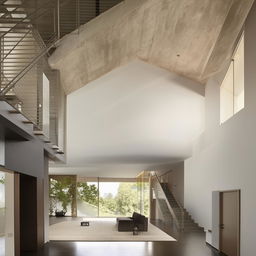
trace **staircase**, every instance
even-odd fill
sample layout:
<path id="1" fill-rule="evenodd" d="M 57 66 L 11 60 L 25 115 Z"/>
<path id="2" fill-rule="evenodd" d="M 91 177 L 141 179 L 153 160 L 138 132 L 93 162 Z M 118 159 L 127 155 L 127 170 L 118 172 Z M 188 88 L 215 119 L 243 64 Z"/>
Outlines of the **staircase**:
<path id="1" fill-rule="evenodd" d="M 15 94 L 12 90 L 15 85 L 33 66 L 42 56 L 46 54 L 56 41 L 57 37 L 56 28 L 49 28 L 47 30 L 43 28 L 49 27 L 52 20 L 50 17 L 55 15 L 54 14 L 56 6 L 56 1 L 52 0 L 47 2 L 44 0 L 39 4 L 32 0 L 6 0 L 0 2 L 0 48 L 1 56 L 0 61 L 1 91 L 1 95 L 8 95 L 10 96 Z"/>
<path id="2" fill-rule="evenodd" d="M 45 143 L 53 143 L 53 149 L 57 149 L 59 154 L 63 153 L 57 147 L 59 135 L 58 132 L 59 122 L 59 115 L 63 116 L 60 120 L 64 120 L 64 112 L 58 110 L 65 101 L 65 94 L 60 84 L 59 72 L 50 68 L 48 62 L 48 58 L 55 48 L 60 38 L 69 33 L 79 33 L 79 26 L 89 21 L 120 2 L 122 0 L 0 0 L 0 101 L 6 102 L 14 108 L 13 114 L 20 118 L 21 115 L 29 121 L 28 125 L 32 124 L 37 136 L 44 136 Z M 43 102 L 49 105 L 49 116 L 45 117 L 45 122 L 43 121 Z M 46 90 L 43 83 L 47 83 L 45 76 L 48 81 L 49 89 L 48 96 L 44 94 Z M 51 128 L 49 129 L 44 127 L 45 123 Z M 49 98 L 44 102 L 44 97 Z"/>
<path id="3" fill-rule="evenodd" d="M 162 188 L 169 203 L 172 208 L 177 219 L 181 225 L 183 227 L 179 230 L 185 232 L 189 232 L 194 231 L 192 232 L 198 231 L 200 232 L 204 230 L 203 228 L 199 227 L 199 225 L 193 220 L 191 216 L 177 201 L 170 190 L 167 183 L 160 183 Z M 172 219 L 172 215 L 171 215 L 167 205 L 166 201 L 162 199 L 161 199 L 157 202 L 159 202 L 160 209 L 165 218 Z"/>
<path id="4" fill-rule="evenodd" d="M 14 98 L 14 101 L 20 101 L 14 97 L 15 93 L 12 89 L 16 86 L 17 82 L 34 66 L 41 57 L 45 56 L 61 37 L 75 31 L 79 33 L 78 29 L 80 25 L 84 24 L 122 1 L 120 0 L 32 0 L 0 0 L 0 83 L 0 96 L 4 96 L 8 94 Z"/>

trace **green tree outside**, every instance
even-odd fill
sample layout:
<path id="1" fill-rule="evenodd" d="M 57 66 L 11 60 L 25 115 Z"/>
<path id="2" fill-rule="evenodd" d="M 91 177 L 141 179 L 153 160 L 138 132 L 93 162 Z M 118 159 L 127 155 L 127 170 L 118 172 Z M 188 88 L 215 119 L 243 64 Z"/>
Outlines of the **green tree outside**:
<path id="1" fill-rule="evenodd" d="M 114 197 L 111 193 L 104 196 L 98 198 L 99 194 L 99 190 L 97 186 L 93 184 L 89 184 L 86 182 L 79 182 L 75 183 L 70 177 L 64 177 L 58 180 L 50 179 L 50 214 L 53 214 L 56 209 L 58 202 L 60 202 L 64 211 L 67 211 L 68 205 L 72 204 L 73 196 L 76 194 L 78 200 L 86 203 L 97 208 L 99 203 L 99 215 L 103 217 L 127 216 L 131 216 L 134 211 L 140 212 L 141 208 L 139 206 L 140 203 L 138 189 L 139 187 L 137 183 L 131 182 L 120 182 L 117 193 Z M 143 205 L 144 204 L 143 210 L 143 214 L 147 215 L 149 207 L 149 195 L 147 190 L 144 195 Z"/>

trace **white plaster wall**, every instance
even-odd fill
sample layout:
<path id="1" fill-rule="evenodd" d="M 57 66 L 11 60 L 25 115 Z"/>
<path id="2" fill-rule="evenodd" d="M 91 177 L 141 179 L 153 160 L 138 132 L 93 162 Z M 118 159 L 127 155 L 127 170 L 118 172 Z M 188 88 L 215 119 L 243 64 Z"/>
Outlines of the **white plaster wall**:
<path id="1" fill-rule="evenodd" d="M 71 169 L 82 167 L 77 174 L 88 176 L 93 170 L 93 176 L 106 176 L 115 169 L 114 177 L 123 177 L 127 175 L 135 176 L 142 170 L 159 169 L 163 165 L 168 165 L 169 169 L 171 164 L 191 156 L 191 152 L 193 141 L 204 129 L 204 87 L 200 84 L 140 61 L 134 61 L 113 71 L 67 96 L 67 165 Z M 109 171 L 106 165 L 112 165 Z M 59 170 L 63 172 L 62 166 Z"/>
<path id="2" fill-rule="evenodd" d="M 212 191 L 218 191 L 232 189 L 241 189 L 241 256 L 255 256 L 255 236 L 256 224 L 255 220 L 256 212 L 255 200 L 256 188 L 256 115 L 256 43 L 256 36 L 255 32 L 256 26 L 256 6 L 255 4 L 245 24 L 245 108 L 219 127 L 219 101 L 220 103 L 219 89 L 221 77 L 216 77 L 207 83 L 206 90 L 206 131 L 195 143 L 193 154 L 191 158 L 185 161 L 185 206 L 192 215 L 196 222 L 208 229 L 212 229 L 212 197 Z"/>
<path id="3" fill-rule="evenodd" d="M 49 160 L 47 156 L 45 154 L 44 156 L 44 237 L 45 243 L 49 241 L 49 171 L 48 173 L 49 167 Z"/>
<path id="4" fill-rule="evenodd" d="M 49 139 L 50 135 L 50 84 L 49 80 L 45 74 L 43 72 L 43 86 L 42 90 L 43 94 L 43 103 L 42 107 L 43 123 L 43 131 L 46 137 L 47 136 Z"/>
<path id="5" fill-rule="evenodd" d="M 5 202 L 6 206 L 5 219 L 5 255 L 12 256 L 14 256 L 14 175 L 10 173 L 5 173 L 5 190 L 6 188 L 5 195 Z"/>
<path id="6" fill-rule="evenodd" d="M 183 206 L 184 204 L 184 164 L 183 162 L 177 164 L 172 167 L 172 171 L 169 173 L 168 182 L 168 183 L 173 194 L 176 200 Z"/>

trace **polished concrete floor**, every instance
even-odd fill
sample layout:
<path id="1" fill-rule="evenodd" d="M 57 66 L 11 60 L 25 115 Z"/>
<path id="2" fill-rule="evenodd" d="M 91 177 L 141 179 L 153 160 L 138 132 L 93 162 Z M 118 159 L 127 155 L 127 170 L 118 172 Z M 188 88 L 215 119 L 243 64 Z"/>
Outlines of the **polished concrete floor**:
<path id="1" fill-rule="evenodd" d="M 107 256 L 171 256 L 213 256 L 222 255 L 205 243 L 205 236 L 204 232 L 189 232 L 187 233 L 183 233 L 175 234 L 175 238 L 177 238 L 178 242 L 66 242 L 50 242 L 44 246 L 41 251 L 30 253 L 27 252 L 22 254 L 22 256 Z M 54 224 L 59 220 L 51 219 Z M 169 231 L 170 235 L 174 235 L 173 231 Z"/>
<path id="2" fill-rule="evenodd" d="M 81 217 L 73 217 L 68 216 L 64 217 L 50 217 L 49 220 L 49 224 L 51 225 L 66 221 L 77 220 L 83 221 L 82 220 L 84 219 Z"/>

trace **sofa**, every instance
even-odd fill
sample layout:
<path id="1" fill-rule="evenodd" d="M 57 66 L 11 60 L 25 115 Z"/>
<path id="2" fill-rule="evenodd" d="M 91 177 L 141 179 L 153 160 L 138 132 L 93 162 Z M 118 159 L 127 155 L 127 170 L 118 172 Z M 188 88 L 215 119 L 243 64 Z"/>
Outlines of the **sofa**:
<path id="1" fill-rule="evenodd" d="M 142 232 L 146 232 L 148 229 L 148 218 L 138 213 L 134 212 L 132 216 L 133 217 L 121 217 L 117 218 L 117 224 L 119 233 L 120 232 L 129 232 L 133 231 L 136 226 L 137 228 L 137 230 Z"/>

